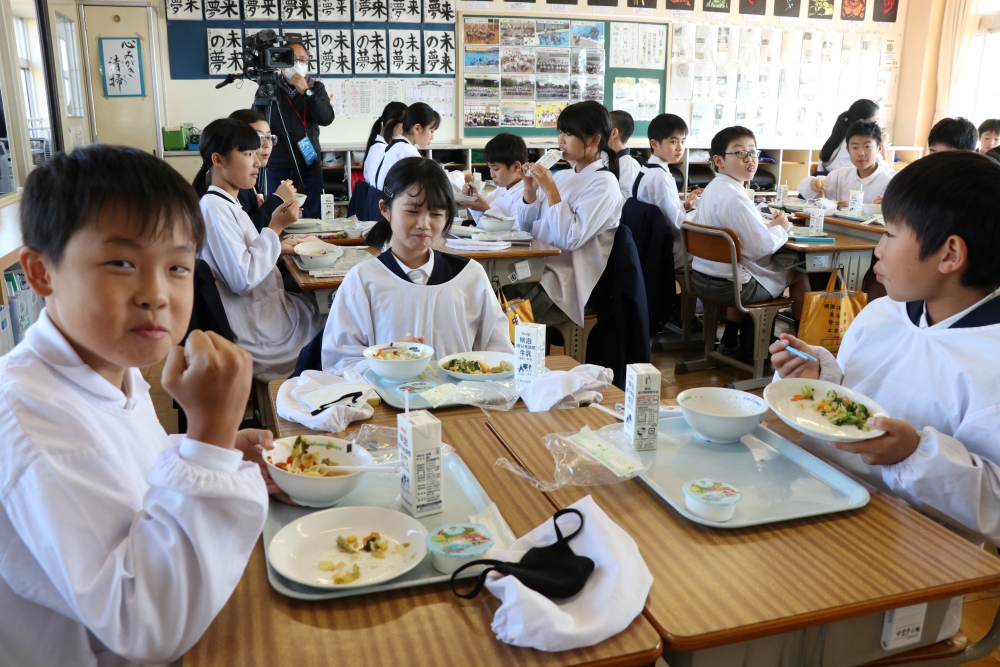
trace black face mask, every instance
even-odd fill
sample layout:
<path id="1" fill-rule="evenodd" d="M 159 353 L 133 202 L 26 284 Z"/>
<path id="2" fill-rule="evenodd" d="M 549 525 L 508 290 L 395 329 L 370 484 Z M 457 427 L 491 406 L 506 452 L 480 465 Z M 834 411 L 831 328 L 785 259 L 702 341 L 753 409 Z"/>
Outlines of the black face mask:
<path id="1" fill-rule="evenodd" d="M 596 566 L 590 558 L 575 555 L 568 543 L 583 529 L 583 516 L 577 509 L 569 508 L 558 511 L 552 518 L 557 538 L 556 543 L 542 547 L 534 547 L 526 552 L 519 563 L 512 563 L 487 559 L 470 562 L 453 573 L 451 581 L 452 589 L 456 596 L 467 599 L 475 598 L 484 587 L 489 573 L 495 571 L 503 575 L 513 576 L 527 587 L 551 599 L 556 599 L 572 597 L 581 591 Z M 486 565 L 472 590 L 467 593 L 460 593 L 455 586 L 457 576 L 468 567 Z M 569 537 L 563 537 L 557 520 L 561 515 L 575 513 L 580 519 L 580 526 Z"/>

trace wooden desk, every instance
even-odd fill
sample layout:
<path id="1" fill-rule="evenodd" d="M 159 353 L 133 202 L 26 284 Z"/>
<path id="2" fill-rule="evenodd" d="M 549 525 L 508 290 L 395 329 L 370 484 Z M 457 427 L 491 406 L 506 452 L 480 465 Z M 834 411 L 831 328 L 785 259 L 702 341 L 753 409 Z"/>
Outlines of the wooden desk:
<path id="1" fill-rule="evenodd" d="M 607 513 L 635 538 L 655 580 L 645 609 L 665 640 L 665 651 L 688 653 L 870 615 L 911 604 L 943 599 L 993 587 L 1000 583 L 1000 561 L 895 499 L 873 491 L 869 505 L 856 511 L 737 530 L 715 530 L 686 520 L 637 479 L 611 486 L 565 487 L 550 494 L 554 502 L 562 508 L 590 493 Z M 585 423 L 596 429 L 616 420 L 593 407 L 547 413 L 492 414 L 488 422 L 523 466 L 537 476 L 551 479 L 552 457 L 543 444 L 544 434 L 579 430 Z"/>
<path id="2" fill-rule="evenodd" d="M 283 255 L 282 260 L 295 281 L 303 290 L 307 291 L 337 289 L 343 282 L 343 277 L 328 277 L 320 278 L 312 276 L 307 272 L 299 268 L 292 257 Z M 369 246 L 368 250 L 374 257 L 379 254 L 377 250 Z"/>
<path id="3" fill-rule="evenodd" d="M 864 277 L 871 266 L 873 251 L 878 242 L 827 229 L 827 234 L 835 239 L 833 243 L 787 242 L 783 247 L 781 252 L 789 252 L 797 254 L 797 263 L 795 270 L 807 273 L 829 273 L 839 267 L 843 267 L 848 289 L 861 289 Z"/>
<path id="4" fill-rule="evenodd" d="M 200 641 L 183 658 L 183 667 L 293 665 L 300 667 L 340 664 L 352 659 L 366 666 L 513 665 L 524 667 L 560 667 L 570 665 L 637 667 L 654 664 L 661 651 L 661 637 L 642 614 L 625 631 L 598 645 L 578 650 L 552 653 L 510 646 L 497 641 L 490 625 L 499 602 L 486 591 L 472 601 L 454 597 L 447 583 L 319 602 L 307 602 L 284 597 L 269 587 L 262 541 L 258 543 L 236 591 Z M 516 535 L 522 535 L 552 516 L 554 508 L 541 493 L 521 486 L 494 472 L 493 462 L 500 456 L 510 456 L 481 419 L 445 420 L 442 440 L 454 446 L 493 500 Z"/>
<path id="5" fill-rule="evenodd" d="M 557 248 L 533 238 L 530 247 L 514 246 L 503 250 L 489 251 L 465 251 L 448 248 L 446 244 L 448 239 L 440 238 L 435 241 L 433 247 L 439 251 L 473 259 L 479 262 L 484 268 L 491 281 L 497 279 L 502 287 L 513 283 L 508 277 L 516 272 L 515 266 L 518 262 L 527 261 L 530 272 L 530 277 L 513 282 L 539 282 L 548 257 L 558 256 L 562 252 Z"/>
<path id="6" fill-rule="evenodd" d="M 836 231 L 849 236 L 853 236 L 871 241 L 878 242 L 885 233 L 885 229 L 884 225 L 863 225 L 855 221 L 833 216 L 825 216 L 824 227 L 831 225 L 835 228 L 831 231 Z"/>

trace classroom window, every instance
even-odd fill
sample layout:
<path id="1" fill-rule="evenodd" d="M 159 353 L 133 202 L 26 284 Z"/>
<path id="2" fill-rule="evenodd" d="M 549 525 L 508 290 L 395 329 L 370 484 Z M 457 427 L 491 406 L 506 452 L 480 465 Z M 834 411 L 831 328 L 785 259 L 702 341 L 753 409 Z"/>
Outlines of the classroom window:
<path id="1" fill-rule="evenodd" d="M 949 115 L 966 117 L 978 126 L 982 122 L 988 118 L 997 117 L 1000 106 L 1000 91 L 991 83 L 993 79 L 992 67 L 1000 58 L 1000 27 L 982 31 L 973 37 L 970 43 L 965 62 L 956 86 L 952 93 Z"/>
<path id="2" fill-rule="evenodd" d="M 25 67 L 20 68 L 22 90 L 29 118 L 36 118 L 36 110 L 31 72 L 29 68 Z"/>
<path id="3" fill-rule="evenodd" d="M 27 33 L 24 21 L 22 17 L 14 17 L 15 38 L 18 56 L 22 61 L 27 61 L 30 57 L 29 53 Z"/>
<path id="4" fill-rule="evenodd" d="M 56 12 L 56 32 L 58 44 L 58 53 L 67 117 L 83 117 L 83 110 L 82 89 L 74 22 Z"/>

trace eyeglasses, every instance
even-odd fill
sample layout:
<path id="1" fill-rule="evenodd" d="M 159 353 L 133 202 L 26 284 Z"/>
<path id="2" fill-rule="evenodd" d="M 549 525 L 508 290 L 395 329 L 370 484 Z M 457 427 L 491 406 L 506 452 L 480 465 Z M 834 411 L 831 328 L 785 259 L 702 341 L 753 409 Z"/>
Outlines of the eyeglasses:
<path id="1" fill-rule="evenodd" d="M 274 147 L 278 142 L 281 136 L 277 134 L 265 135 L 260 134 L 258 135 L 260 138 L 262 147 L 269 144 Z"/>
<path id="2" fill-rule="evenodd" d="M 310 58 L 306 57 L 304 58 L 297 58 L 296 57 L 295 62 L 304 64 L 308 65 L 309 63 L 309 59 Z"/>
<path id="3" fill-rule="evenodd" d="M 750 151 L 742 151 L 728 152 L 723 155 L 735 155 L 739 159 L 744 161 L 748 159 L 757 159 L 761 154 L 761 150 L 754 150 Z"/>

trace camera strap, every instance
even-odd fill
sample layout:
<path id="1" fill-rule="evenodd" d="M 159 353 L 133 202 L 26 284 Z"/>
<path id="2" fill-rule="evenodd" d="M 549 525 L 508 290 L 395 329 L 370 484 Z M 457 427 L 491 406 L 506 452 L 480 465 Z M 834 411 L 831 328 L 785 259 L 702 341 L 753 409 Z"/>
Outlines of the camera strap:
<path id="1" fill-rule="evenodd" d="M 304 131 L 307 131 L 307 120 L 308 104 L 304 104 L 303 112 L 301 115 L 295 107 L 291 97 L 285 90 L 282 91 L 285 95 L 293 112 L 302 124 Z"/>
<path id="2" fill-rule="evenodd" d="M 302 123 L 304 132 L 304 137 L 296 144 L 298 147 L 305 161 L 306 165 L 311 165 L 318 160 L 318 156 L 308 136 L 307 121 L 308 104 L 304 103 L 303 114 L 300 114 L 292 102 L 292 98 L 287 91 L 283 91 L 285 94 L 293 111 Z"/>

